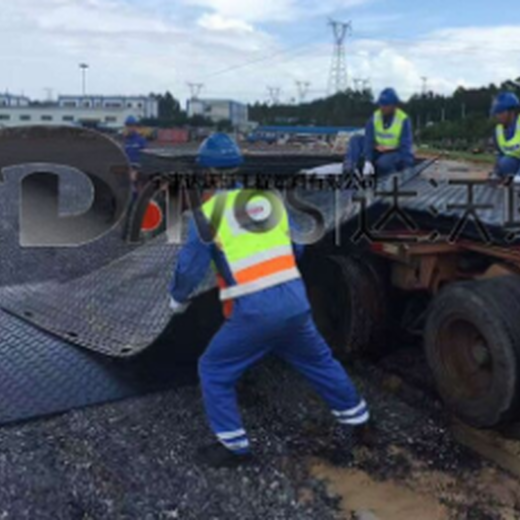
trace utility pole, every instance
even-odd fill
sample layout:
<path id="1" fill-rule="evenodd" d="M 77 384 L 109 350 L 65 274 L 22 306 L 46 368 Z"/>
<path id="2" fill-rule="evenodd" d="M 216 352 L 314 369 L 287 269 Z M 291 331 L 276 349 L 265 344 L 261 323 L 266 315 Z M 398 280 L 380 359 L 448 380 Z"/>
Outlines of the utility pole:
<path id="1" fill-rule="evenodd" d="M 187 83 L 188 86 L 190 90 L 191 96 L 191 100 L 198 100 L 200 94 L 204 88 L 205 85 L 202 83 Z"/>
<path id="2" fill-rule="evenodd" d="M 422 93 L 423 97 L 426 97 L 428 93 L 428 77 L 424 76 L 421 78 L 423 83 L 422 88 Z"/>
<path id="3" fill-rule="evenodd" d="M 281 92 L 281 88 L 279 87 L 268 86 L 267 88 L 270 100 L 271 100 L 272 105 L 278 105 L 280 101 Z"/>
<path id="4" fill-rule="evenodd" d="M 296 81 L 297 89 L 298 89 L 299 101 L 300 104 L 303 104 L 308 93 L 311 83 L 308 81 Z"/>
<path id="5" fill-rule="evenodd" d="M 328 90 L 329 94 L 333 94 L 344 91 L 348 88 L 348 72 L 347 68 L 345 44 L 346 38 L 352 34 L 352 22 L 345 23 L 330 19 L 328 24 L 332 29 L 334 42 L 334 46 L 329 81 Z"/>
<path id="6" fill-rule="evenodd" d="M 371 80 L 369 79 L 363 79 L 362 82 L 362 87 L 363 91 L 368 90 L 371 88 Z"/>
<path id="7" fill-rule="evenodd" d="M 83 97 L 86 96 L 87 88 L 87 70 L 89 69 L 89 65 L 86 63 L 81 63 L 80 62 L 79 67 L 81 71 L 82 81 L 82 93 Z"/>
<path id="8" fill-rule="evenodd" d="M 52 102 L 53 98 L 53 89 L 49 87 L 45 87 L 44 90 L 46 94 L 46 101 L 48 102 Z"/>
<path id="9" fill-rule="evenodd" d="M 361 85 L 363 85 L 363 79 L 359 78 L 353 78 L 354 87 L 355 91 L 360 92 L 362 89 Z"/>

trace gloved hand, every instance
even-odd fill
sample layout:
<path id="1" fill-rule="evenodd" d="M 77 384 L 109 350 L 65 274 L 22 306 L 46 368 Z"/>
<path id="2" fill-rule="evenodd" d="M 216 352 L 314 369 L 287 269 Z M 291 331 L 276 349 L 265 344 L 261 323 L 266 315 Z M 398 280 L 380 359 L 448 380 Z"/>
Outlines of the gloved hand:
<path id="1" fill-rule="evenodd" d="M 375 175 L 375 168 L 372 162 L 366 160 L 363 171 L 363 176 L 367 176 L 366 177 Z"/>
<path id="2" fill-rule="evenodd" d="M 178 302 L 172 297 L 170 297 L 170 303 L 169 305 L 170 309 L 174 311 L 174 314 L 181 314 L 185 312 L 188 307 L 188 304 L 186 303 L 183 304 Z"/>
<path id="3" fill-rule="evenodd" d="M 519 172 L 514 176 L 513 180 L 513 183 L 516 185 L 520 185 L 520 172 Z"/>

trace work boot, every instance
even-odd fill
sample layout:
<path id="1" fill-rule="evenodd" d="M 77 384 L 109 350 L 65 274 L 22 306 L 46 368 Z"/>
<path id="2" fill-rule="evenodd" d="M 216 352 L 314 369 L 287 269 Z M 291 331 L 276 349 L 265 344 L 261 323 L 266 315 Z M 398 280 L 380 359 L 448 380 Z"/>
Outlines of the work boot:
<path id="1" fill-rule="evenodd" d="M 201 448 L 197 451 L 196 460 L 199 464 L 211 467 L 216 469 L 221 468 L 234 468 L 251 463 L 253 459 L 252 453 L 235 453 L 225 447 L 220 443 L 215 443 Z"/>
<path id="2" fill-rule="evenodd" d="M 341 427 L 341 440 L 344 449 L 351 452 L 354 448 L 361 447 L 373 448 L 377 442 L 377 432 L 372 422 L 371 422 L 358 426 L 345 426 Z"/>
<path id="3" fill-rule="evenodd" d="M 370 448 L 374 447 L 377 443 L 378 432 L 373 422 L 371 421 L 365 424 L 354 428 L 354 433 L 356 440 L 357 445 L 366 447 Z"/>

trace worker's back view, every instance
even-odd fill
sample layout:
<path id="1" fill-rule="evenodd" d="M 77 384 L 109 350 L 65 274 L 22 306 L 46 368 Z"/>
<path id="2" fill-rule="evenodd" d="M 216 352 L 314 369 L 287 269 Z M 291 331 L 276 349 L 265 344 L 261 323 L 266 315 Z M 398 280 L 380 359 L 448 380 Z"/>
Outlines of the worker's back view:
<path id="1" fill-rule="evenodd" d="M 289 217 L 282 201 L 275 193 L 230 188 L 216 193 L 200 210 L 199 217 L 192 222 L 188 241 L 180 255 L 171 287 L 172 307 L 179 308 L 205 276 L 211 263 L 216 270 L 227 320 L 214 338 L 200 361 L 199 370 L 207 414 L 212 429 L 220 442 L 200 450 L 199 457 L 212 466 L 232 466 L 250 460 L 250 444 L 238 410 L 235 385 L 247 369 L 271 353 L 287 361 L 307 378 L 330 407 L 340 423 L 347 428 L 367 423 L 369 416 L 365 402 L 361 400 L 342 366 L 334 360 L 330 349 L 315 327 L 305 289 L 296 261 L 302 250 L 291 243 Z M 224 134 L 215 134 L 204 143 L 200 150 L 199 163 L 203 168 L 218 169 L 224 175 L 241 164 L 242 157 L 235 143 Z"/>

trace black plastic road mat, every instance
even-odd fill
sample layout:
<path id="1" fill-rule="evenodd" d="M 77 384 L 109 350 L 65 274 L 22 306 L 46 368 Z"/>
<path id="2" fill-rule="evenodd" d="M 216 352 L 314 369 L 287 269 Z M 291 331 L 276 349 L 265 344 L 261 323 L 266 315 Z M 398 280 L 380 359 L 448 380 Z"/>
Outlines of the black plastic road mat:
<path id="1" fill-rule="evenodd" d="M 144 351 L 158 339 L 172 319 L 167 289 L 181 244 L 169 243 L 165 233 L 137 245 L 130 245 L 123 239 L 124 221 L 118 222 L 112 211 L 123 204 L 129 194 L 128 168 L 119 148 L 105 137 L 80 130 L 46 129 L 7 131 L 7 137 L 3 142 L 0 133 L 0 164 L 4 173 L 4 181 L 0 186 L 0 204 L 3 209 L 0 236 L 4 252 L 0 272 L 0 308 L 72 344 L 112 357 L 132 357 Z M 324 216 L 324 229 L 330 229 L 355 209 L 347 205 L 350 193 L 327 189 L 302 193 Z M 308 215 L 298 214 L 302 229 L 312 229 L 313 221 Z M 96 184 L 109 185 L 118 183 L 117 190 L 100 190 L 104 197 L 96 197 Z M 214 279 L 209 272 L 207 282 L 198 290 L 200 294 L 215 286 Z M 75 166 L 78 171 L 65 171 L 55 166 L 62 164 Z M 29 144 L 31 153 L 24 155 L 24 147 Z M 28 167 L 20 166 L 25 159 Z"/>
<path id="2" fill-rule="evenodd" d="M 2 250 L 0 268 L 0 423 L 25 419 L 123 398 L 194 381 L 193 363 L 220 323 L 221 315 L 211 276 L 185 315 L 173 318 L 168 306 L 167 287 L 180 245 L 168 243 L 164 234 L 140 244 L 131 245 L 123 239 L 129 201 L 131 197 L 129 167 L 120 148 L 108 138 L 86 130 L 67 128 L 26 128 L 0 131 L 0 242 Z M 365 202 L 352 200 L 353 189 L 340 190 L 311 188 L 300 190 L 299 199 L 311 204 L 322 215 L 323 233 L 339 239 L 341 224 L 354 219 L 366 205 L 370 207 L 385 198 L 368 190 Z M 294 215 L 303 231 L 311 232 L 318 222 L 297 208 Z M 417 172 L 412 171 L 399 177 L 400 184 L 415 176 Z M 389 190 L 394 181 L 388 178 L 380 187 Z M 311 160 L 304 166 L 322 165 Z M 286 164 L 281 174 L 288 175 Z"/>
<path id="3" fill-rule="evenodd" d="M 483 179 L 478 179 L 470 172 L 472 167 L 450 162 L 439 161 L 422 176 L 418 176 L 389 189 L 385 188 L 378 190 L 380 204 L 370 208 L 368 219 L 368 227 L 375 230 L 374 237 L 378 238 L 376 233 L 394 225 L 399 229 L 414 233 L 419 230 L 429 232 L 433 241 L 437 240 L 455 242 L 463 240 L 471 240 L 483 244 L 507 247 L 517 247 L 520 234 L 520 186 L 511 183 L 499 184 Z M 382 219 L 387 221 L 381 226 Z"/>
<path id="4" fill-rule="evenodd" d="M 212 292 L 200 298 L 197 305 L 190 308 L 183 319 L 173 321 L 160 338 L 144 353 L 130 359 L 115 359 L 79 348 L 55 336 L 49 334 L 16 317 L 0 311 L 0 424 L 19 421 L 63 412 L 83 407 L 132 397 L 196 382 L 196 360 L 220 325 L 222 319 L 216 293 Z"/>

